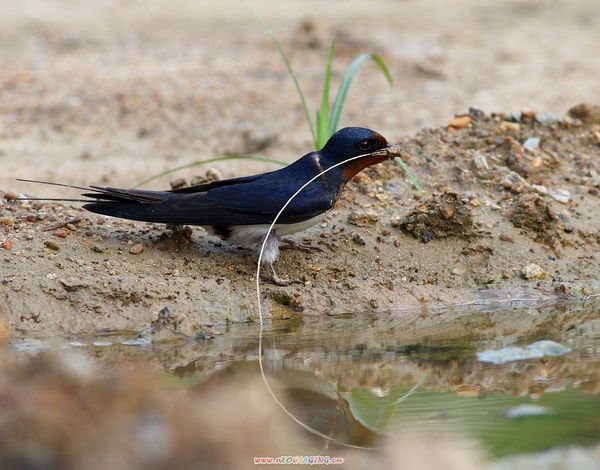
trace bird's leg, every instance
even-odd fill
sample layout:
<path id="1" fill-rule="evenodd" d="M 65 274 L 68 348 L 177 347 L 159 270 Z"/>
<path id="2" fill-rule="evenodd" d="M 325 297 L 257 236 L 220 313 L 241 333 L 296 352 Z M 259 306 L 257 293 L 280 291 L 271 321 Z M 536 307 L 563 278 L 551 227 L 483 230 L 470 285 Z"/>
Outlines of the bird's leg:
<path id="1" fill-rule="evenodd" d="M 269 263 L 268 265 L 271 272 L 271 277 L 269 280 L 274 284 L 280 286 L 288 286 L 295 283 L 301 284 L 305 284 L 300 280 L 296 279 L 283 279 L 278 276 L 274 268 L 273 263 Z"/>
<path id="2" fill-rule="evenodd" d="M 308 253 L 316 251 L 319 252 L 323 252 L 323 249 L 319 247 L 305 244 L 299 243 L 291 239 L 281 239 L 281 242 L 285 244 L 280 248 L 285 249 L 296 249 Z"/>
<path id="3" fill-rule="evenodd" d="M 281 279 L 277 274 L 272 263 L 279 257 L 279 245 L 280 241 L 275 233 L 271 233 L 264 247 L 262 261 L 269 267 L 271 274 L 269 281 L 279 286 L 287 286 L 296 283 L 303 284 L 303 282 L 299 280 L 289 279 Z"/>

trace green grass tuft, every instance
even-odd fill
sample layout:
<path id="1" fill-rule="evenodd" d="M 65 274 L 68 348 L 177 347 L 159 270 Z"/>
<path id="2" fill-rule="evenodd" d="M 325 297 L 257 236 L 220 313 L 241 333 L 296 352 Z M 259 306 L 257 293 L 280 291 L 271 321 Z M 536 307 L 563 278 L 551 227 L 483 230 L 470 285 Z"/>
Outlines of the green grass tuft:
<path id="1" fill-rule="evenodd" d="M 302 105 L 306 121 L 310 130 L 315 150 L 321 149 L 333 134 L 337 131 L 350 86 L 352 81 L 363 64 L 371 59 L 384 75 L 390 85 L 393 85 L 393 78 L 386 64 L 381 56 L 373 52 L 363 53 L 356 57 L 345 72 L 332 107 L 330 105 L 331 73 L 336 43 L 335 37 L 331 42 L 328 53 L 323 81 L 322 93 L 320 106 L 316 113 L 316 121 L 313 122 L 305 96 L 292 66 L 280 43 L 269 24 L 261 17 L 247 0 L 238 0 L 246 6 L 261 25 L 270 38 L 283 61 L 293 82 Z M 236 155 L 198 160 L 185 165 L 171 168 L 165 171 L 138 182 L 133 188 L 137 188 L 159 178 L 178 171 L 200 165 L 233 159 L 261 161 L 283 165 L 288 163 L 265 157 L 242 155 Z M 415 189 L 420 190 L 420 185 L 415 175 L 400 158 L 395 158 L 396 162 L 400 165 Z"/>

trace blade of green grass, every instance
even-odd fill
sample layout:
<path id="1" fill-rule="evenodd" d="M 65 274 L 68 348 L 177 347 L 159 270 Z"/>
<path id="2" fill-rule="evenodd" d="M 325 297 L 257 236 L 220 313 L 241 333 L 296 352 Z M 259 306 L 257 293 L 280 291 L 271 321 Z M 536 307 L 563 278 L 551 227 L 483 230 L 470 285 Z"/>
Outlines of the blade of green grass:
<path id="1" fill-rule="evenodd" d="M 413 187 L 418 191 L 422 190 L 421 189 L 421 186 L 416 176 L 412 171 L 400 157 L 395 157 L 394 159 L 397 164 L 400 165 L 403 170 L 404 171 Z"/>
<path id="2" fill-rule="evenodd" d="M 337 130 L 342 111 L 351 82 L 361 66 L 366 60 L 371 59 L 380 69 L 385 76 L 390 85 L 393 85 L 393 79 L 384 61 L 378 54 L 372 53 L 363 53 L 355 58 L 354 60 L 348 68 L 344 76 L 336 97 L 329 123 L 330 136 Z"/>
<path id="3" fill-rule="evenodd" d="M 329 127 L 329 97 L 331 74 L 331 70 L 336 41 L 335 37 L 330 44 L 323 83 L 323 87 L 321 105 L 319 110 L 317 113 L 317 127 L 316 132 L 317 136 L 316 149 L 321 149 L 325 144 L 330 136 Z"/>
<path id="4" fill-rule="evenodd" d="M 244 155 L 236 155 L 232 156 L 228 156 L 216 157 L 203 160 L 199 160 L 183 165 L 171 168 L 167 170 L 138 182 L 132 189 L 138 188 L 150 182 L 162 177 L 176 172 L 185 169 L 209 163 L 213 163 L 221 161 L 240 159 L 265 162 L 277 164 L 281 166 L 285 166 L 289 163 L 279 160 L 263 157 Z"/>
<path id="5" fill-rule="evenodd" d="M 256 11 L 248 1 L 244 0 L 239 0 L 242 4 L 246 6 L 260 23 L 264 30 L 266 31 L 285 64 L 292 79 L 302 104 L 306 120 L 309 126 L 315 147 L 317 144 L 317 138 L 315 129 L 305 97 L 295 73 L 288 58 L 270 26 Z"/>

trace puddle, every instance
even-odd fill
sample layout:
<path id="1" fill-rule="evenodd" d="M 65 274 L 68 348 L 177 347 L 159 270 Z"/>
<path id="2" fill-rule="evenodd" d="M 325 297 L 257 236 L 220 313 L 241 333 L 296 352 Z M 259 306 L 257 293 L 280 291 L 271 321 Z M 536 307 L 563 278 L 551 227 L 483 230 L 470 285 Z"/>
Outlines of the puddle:
<path id="1" fill-rule="evenodd" d="M 421 314 L 385 317 L 319 318 L 297 315 L 288 320 L 273 320 L 263 335 L 263 364 L 273 391 L 291 413 L 305 424 L 339 442 L 368 447 L 378 446 L 382 436 L 420 432 L 432 434 L 459 436 L 478 443 L 492 457 L 544 450 L 572 445 L 587 446 L 600 443 L 600 303 L 505 310 L 463 312 L 459 315 L 440 315 L 421 324 Z M 82 352 L 107 365 L 142 358 L 167 373 L 175 387 L 196 388 L 210 387 L 224 373 L 242 378 L 259 374 L 257 325 L 233 324 L 223 334 L 205 341 L 177 340 L 156 342 L 126 334 L 71 338 L 63 340 L 28 339 L 10 342 L 13 349 L 30 355 L 54 347 Z M 528 328 L 513 328 L 515 320 L 521 325 L 529 324 Z"/>

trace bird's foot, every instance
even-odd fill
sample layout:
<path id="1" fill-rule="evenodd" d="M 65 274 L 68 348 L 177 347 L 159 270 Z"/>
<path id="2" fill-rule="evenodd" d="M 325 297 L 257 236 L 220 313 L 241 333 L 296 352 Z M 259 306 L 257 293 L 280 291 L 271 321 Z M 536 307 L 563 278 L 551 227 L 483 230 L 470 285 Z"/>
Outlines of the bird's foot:
<path id="1" fill-rule="evenodd" d="M 304 285 L 304 282 L 300 280 L 296 279 L 283 279 L 278 276 L 272 264 L 268 264 L 271 272 L 271 276 L 269 280 L 269 282 L 270 282 L 278 286 L 288 286 L 292 284 L 300 284 Z"/>
<path id="2" fill-rule="evenodd" d="M 325 251 L 322 248 L 315 246 L 303 244 L 290 239 L 281 239 L 282 246 L 281 244 L 281 249 L 296 249 L 307 253 L 314 252 L 321 252 Z"/>

